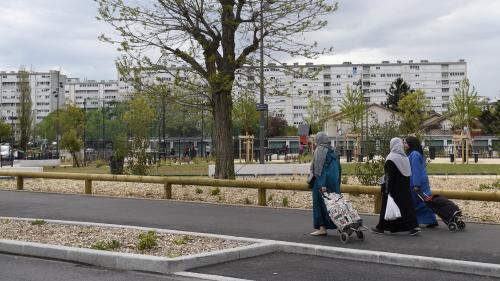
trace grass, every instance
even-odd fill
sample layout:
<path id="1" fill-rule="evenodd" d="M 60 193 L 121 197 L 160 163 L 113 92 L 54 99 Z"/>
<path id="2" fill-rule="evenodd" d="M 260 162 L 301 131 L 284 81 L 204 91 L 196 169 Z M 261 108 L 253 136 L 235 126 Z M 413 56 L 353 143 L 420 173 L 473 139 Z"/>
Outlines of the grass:
<path id="1" fill-rule="evenodd" d="M 492 175 L 496 175 L 500 174 L 500 164 L 450 164 L 443 164 L 431 163 L 427 165 L 428 175 Z M 355 175 L 354 169 L 355 163 L 342 163 L 342 175 Z"/>
<path id="2" fill-rule="evenodd" d="M 461 164 L 441 164 L 429 163 L 427 167 L 429 175 L 463 175 L 500 174 L 500 164 L 474 164 L 472 163 L 467 165 Z M 208 176 L 208 164 L 204 163 L 202 164 L 176 165 L 169 165 L 158 167 L 154 167 L 151 169 L 152 175 L 171 176 L 175 175 L 192 176 Z M 79 168 L 63 166 L 64 167 L 44 167 L 44 172 L 56 172 L 77 173 L 108 174 L 110 173 L 109 166 L 102 166 L 98 168 L 94 166 L 79 167 Z M 342 163 L 342 175 L 354 175 L 354 163 Z"/>
<path id="3" fill-rule="evenodd" d="M 151 249 L 157 246 L 157 240 L 158 238 L 156 232 L 152 230 L 151 230 L 146 233 L 141 233 L 139 236 L 139 241 L 137 247 L 140 251 L 143 251 L 147 249 Z"/>
<path id="4" fill-rule="evenodd" d="M 99 241 L 92 245 L 91 248 L 92 249 L 103 250 L 107 251 L 119 248 L 121 245 L 121 243 L 120 242 L 116 240 L 112 240 L 111 242 Z"/>
<path id="5" fill-rule="evenodd" d="M 35 225 L 39 226 L 47 224 L 46 223 L 46 221 L 42 220 L 38 220 L 38 219 L 33 221 L 32 220 L 31 225 Z"/>

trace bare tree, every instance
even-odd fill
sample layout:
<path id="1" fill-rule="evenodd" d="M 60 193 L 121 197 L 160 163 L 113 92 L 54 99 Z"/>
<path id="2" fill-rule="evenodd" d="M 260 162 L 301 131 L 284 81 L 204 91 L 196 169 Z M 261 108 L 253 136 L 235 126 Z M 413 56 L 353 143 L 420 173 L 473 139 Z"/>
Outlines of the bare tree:
<path id="1" fill-rule="evenodd" d="M 337 5 L 323 0 L 275 0 L 271 1 L 255 0 L 147 0 L 134 2 L 119 0 L 96 0 L 99 5 L 99 18 L 113 26 L 119 34 L 119 39 L 101 36 L 102 40 L 120 44 L 120 49 L 124 54 L 118 62 L 120 69 L 139 71 L 169 72 L 168 63 L 180 60 L 189 65 L 187 72 L 192 71 L 203 82 L 187 95 L 196 95 L 211 109 L 214 126 L 215 148 L 217 152 L 215 176 L 219 178 L 234 178 L 234 156 L 232 150 L 232 91 L 236 72 L 245 65 L 256 62 L 252 55 L 258 48 L 261 40 L 265 42 L 266 55 L 270 60 L 281 53 L 312 58 L 328 50 L 316 50 L 317 43 L 300 37 L 307 32 L 319 30 L 328 23 L 321 17 L 336 11 Z M 188 78 L 183 77 L 175 82 L 185 88 L 190 84 Z M 188 103 L 190 99 L 183 96 L 180 100 Z M 198 101 L 194 106 L 200 106 Z"/>

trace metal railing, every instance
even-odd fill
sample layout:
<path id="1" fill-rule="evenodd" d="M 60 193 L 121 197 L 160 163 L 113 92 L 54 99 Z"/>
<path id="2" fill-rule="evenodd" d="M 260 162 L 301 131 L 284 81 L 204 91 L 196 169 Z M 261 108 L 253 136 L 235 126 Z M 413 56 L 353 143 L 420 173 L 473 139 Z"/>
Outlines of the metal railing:
<path id="1" fill-rule="evenodd" d="M 164 188 L 163 199 L 172 199 L 172 185 L 190 185 L 220 187 L 241 188 L 258 189 L 258 205 L 267 206 L 266 195 L 266 190 L 279 190 L 310 191 L 306 183 L 278 182 L 247 180 L 228 180 L 205 178 L 181 177 L 138 176 L 128 175 L 79 174 L 75 173 L 35 172 L 5 171 L 0 171 L 0 176 L 16 177 L 18 190 L 24 190 L 24 178 L 31 178 L 61 179 L 74 180 L 81 180 L 85 182 L 84 191 L 85 194 L 92 194 L 92 181 L 99 181 L 128 182 L 144 183 L 163 184 Z M 434 189 L 432 193 L 441 195 L 451 199 L 500 202 L 500 192 L 495 191 L 491 192 L 475 191 L 461 191 Z M 342 185 L 341 189 L 342 193 L 357 194 L 365 194 L 374 196 L 374 213 L 378 213 L 380 209 L 382 200 L 382 194 L 379 187 L 374 186 L 352 185 Z"/>

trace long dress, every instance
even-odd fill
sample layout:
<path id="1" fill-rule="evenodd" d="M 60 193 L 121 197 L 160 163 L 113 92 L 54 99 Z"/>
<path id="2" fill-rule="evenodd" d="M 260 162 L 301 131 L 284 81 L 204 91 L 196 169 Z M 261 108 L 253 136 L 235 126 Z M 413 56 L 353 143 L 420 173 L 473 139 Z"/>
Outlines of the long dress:
<path id="1" fill-rule="evenodd" d="M 318 230 L 320 226 L 324 226 L 328 229 L 335 229 L 336 227 L 331 220 L 328 214 L 320 191 L 321 187 L 325 186 L 328 192 L 340 193 L 340 183 L 341 168 L 336 156 L 334 150 L 329 149 L 325 159 L 325 163 L 322 170 L 320 177 L 316 179 L 315 183 L 312 190 L 313 214 L 313 227 Z"/>
<path id="2" fill-rule="evenodd" d="M 422 191 L 429 196 L 432 195 L 426 170 L 424 160 L 421 154 L 417 151 L 412 151 L 408 157 L 410 162 L 412 174 L 410 178 L 410 184 L 411 192 L 416 211 L 417 216 L 417 220 L 419 224 L 430 224 L 437 223 L 436 217 L 433 211 L 429 208 L 426 205 L 423 201 L 419 199 L 414 191 L 414 186 L 419 186 Z"/>
<path id="3" fill-rule="evenodd" d="M 403 176 L 393 161 L 387 160 L 384 167 L 386 184 L 383 185 L 383 193 L 382 208 L 380 213 L 379 222 L 376 229 L 394 232 L 410 231 L 418 226 L 415 209 L 413 203 L 412 196 L 409 189 L 410 182 L 410 178 Z M 393 221 L 388 221 L 384 220 L 388 195 L 390 194 L 399 208 L 401 213 L 402 217 Z"/>

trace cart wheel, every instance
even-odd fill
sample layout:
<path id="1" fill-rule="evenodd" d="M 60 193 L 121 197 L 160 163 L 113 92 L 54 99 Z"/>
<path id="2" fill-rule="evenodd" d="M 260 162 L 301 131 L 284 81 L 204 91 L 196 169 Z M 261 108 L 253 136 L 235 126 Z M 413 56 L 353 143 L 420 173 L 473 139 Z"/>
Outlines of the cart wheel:
<path id="1" fill-rule="evenodd" d="M 340 234 L 340 238 L 339 236 L 341 242 L 344 244 L 346 244 L 347 243 L 349 239 L 349 235 L 345 232 L 341 232 Z"/>
<path id="2" fill-rule="evenodd" d="M 456 232 L 458 230 L 458 226 L 457 223 L 453 222 L 448 224 L 448 228 L 450 232 Z"/>
<path id="3" fill-rule="evenodd" d="M 356 231 L 356 235 L 359 240 L 364 240 L 365 238 L 364 234 L 361 230 L 357 230 L 359 231 Z"/>
<path id="4" fill-rule="evenodd" d="M 460 219 L 457 223 L 458 229 L 461 230 L 465 229 L 466 225 L 465 222 L 464 222 L 461 220 Z"/>

